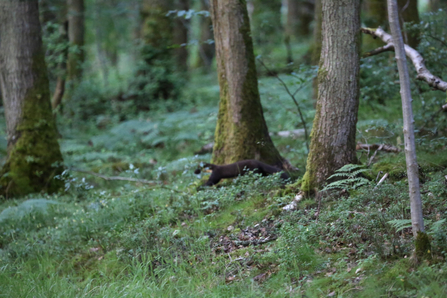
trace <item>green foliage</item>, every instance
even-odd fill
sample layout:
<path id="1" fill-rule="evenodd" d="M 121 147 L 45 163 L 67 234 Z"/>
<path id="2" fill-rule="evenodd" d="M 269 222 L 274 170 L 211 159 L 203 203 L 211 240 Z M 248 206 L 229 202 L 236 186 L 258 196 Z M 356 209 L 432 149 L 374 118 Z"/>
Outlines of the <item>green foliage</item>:
<path id="1" fill-rule="evenodd" d="M 336 181 L 330 183 L 324 187 L 322 191 L 325 191 L 333 189 L 342 189 L 347 190 L 356 189 L 362 186 L 369 185 L 369 180 L 365 178 L 358 176 L 370 170 L 360 165 L 348 164 L 337 170 L 335 174 L 331 175 L 327 180 L 329 181 L 336 180 Z"/>

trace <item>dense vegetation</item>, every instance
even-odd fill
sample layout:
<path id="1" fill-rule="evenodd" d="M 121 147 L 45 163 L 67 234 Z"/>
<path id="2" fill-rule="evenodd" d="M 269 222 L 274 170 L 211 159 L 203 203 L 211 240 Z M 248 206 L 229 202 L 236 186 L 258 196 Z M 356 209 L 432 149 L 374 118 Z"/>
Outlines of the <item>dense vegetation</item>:
<path id="1" fill-rule="evenodd" d="M 362 167 L 348 166 L 336 192 L 318 198 L 308 197 L 299 202 L 297 210 L 286 212 L 281 208 L 293 200 L 296 193 L 290 185 L 282 188 L 278 176 L 258 177 L 254 174 L 240 177 L 203 190 L 198 188 L 205 178 L 194 175 L 193 171 L 201 161 L 209 161 L 210 153 L 196 154 L 202 146 L 212 141 L 217 117 L 219 90 L 215 73 L 205 75 L 201 69 L 191 70 L 188 80 L 179 73 L 170 74 L 169 79 L 174 81 L 179 98 L 150 102 L 148 107 L 136 109 L 144 95 L 138 87 L 140 64 L 122 54 L 122 62 L 110 67 L 106 78 L 95 67 L 93 59 L 87 60 L 83 79 L 58 112 L 58 127 L 66 171 L 56 178 L 64 182 L 65 190 L 53 195 L 37 194 L 18 199 L 2 200 L 0 206 L 0 297 L 262 297 L 444 297 L 447 290 L 447 141 L 446 113 L 439 108 L 445 101 L 445 94 L 431 90 L 422 82 L 414 81 L 413 93 L 424 217 L 431 240 L 431 258 L 418 265 L 411 260 L 413 245 L 404 152 L 396 153 L 357 151 Z M 397 73 L 392 57 L 386 53 L 361 60 L 361 96 L 357 138 L 360 143 L 386 143 L 403 149 L 402 121 Z M 304 138 L 280 137 L 276 132 L 303 128 L 295 104 L 276 77 L 260 77 L 259 84 L 264 114 L 274 142 L 280 153 L 301 170 L 292 182 L 298 186 L 306 164 L 307 151 Z M 445 11 L 421 15 L 422 23 L 413 27 L 423 33 L 419 49 L 431 71 L 441 77 L 446 77 L 447 50 L 444 42 L 432 38 L 445 35 Z M 309 128 L 315 112 L 312 97 L 312 79 L 317 70 L 305 64 L 303 59 L 290 66 L 294 72 L 279 76 L 293 92 L 300 87 L 296 97 Z M 286 61 L 286 48 L 279 44 L 264 60 L 276 70 L 280 61 Z M 89 171 L 110 177 L 115 176 L 150 180 L 154 183 L 106 180 L 78 170 Z M 292 44 L 295 57 L 305 57 L 310 45 L 308 41 Z M 0 137 L 2 158 L 6 153 L 6 141 Z M 47 47 L 55 46 L 55 39 L 46 35 Z M 387 173 L 391 176 L 377 187 L 378 179 Z M 352 175 L 353 171 L 362 172 L 362 176 Z M 4 119 L 0 130 L 5 134 Z M 50 55 L 49 63 L 58 58 Z"/>

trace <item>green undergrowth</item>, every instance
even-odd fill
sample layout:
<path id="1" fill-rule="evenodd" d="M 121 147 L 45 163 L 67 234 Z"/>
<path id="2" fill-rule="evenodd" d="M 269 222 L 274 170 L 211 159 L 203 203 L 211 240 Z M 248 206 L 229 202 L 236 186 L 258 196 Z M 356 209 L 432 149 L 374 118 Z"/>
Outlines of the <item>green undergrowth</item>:
<path id="1" fill-rule="evenodd" d="M 48 196 L 34 196 L 4 202 L 0 209 L 0 293 L 6 297 L 121 297 L 125 296 L 172 297 L 318 297 L 330 295 L 341 297 L 376 297 L 380 295 L 401 297 L 414 296 L 441 297 L 446 290 L 447 225 L 445 219 L 447 212 L 447 193 L 442 170 L 432 172 L 422 185 L 424 218 L 432 246 L 431 260 L 417 265 L 412 262 L 413 239 L 408 224 L 410 218 L 408 187 L 405 181 L 386 181 L 376 188 L 373 182 L 341 194 L 324 195 L 318 200 L 309 196 L 298 203 L 298 210 L 283 213 L 282 207 L 293 199 L 293 195 L 284 196 L 278 176 L 262 177 L 251 174 L 227 181 L 215 187 L 197 190 L 200 179 L 191 174 L 195 159 L 180 159 L 165 167 L 183 168 L 165 185 L 132 186 L 127 183 L 113 189 L 98 189 L 85 179 L 73 182 L 74 177 L 66 177 L 67 191 L 63 194 Z"/>

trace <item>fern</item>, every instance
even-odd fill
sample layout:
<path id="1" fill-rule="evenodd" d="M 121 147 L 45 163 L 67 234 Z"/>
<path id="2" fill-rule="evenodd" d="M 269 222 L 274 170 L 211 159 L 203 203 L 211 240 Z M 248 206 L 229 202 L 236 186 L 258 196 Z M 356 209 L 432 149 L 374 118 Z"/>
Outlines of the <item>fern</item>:
<path id="1" fill-rule="evenodd" d="M 386 222 L 396 229 L 396 233 L 397 232 L 401 231 L 406 228 L 411 228 L 412 226 L 411 219 L 397 219 Z"/>
<path id="2" fill-rule="evenodd" d="M 366 178 L 358 177 L 358 175 L 369 170 L 363 167 L 365 166 L 350 164 L 348 164 L 337 170 L 334 174 L 330 176 L 327 180 L 332 180 L 330 179 L 338 178 L 338 180 L 331 183 L 324 187 L 323 191 L 334 189 L 344 189 L 346 190 L 355 189 L 365 185 L 369 185 L 369 182 Z"/>
<path id="3" fill-rule="evenodd" d="M 429 234 L 436 234 L 442 232 L 443 230 L 442 228 L 446 221 L 446 219 L 442 219 L 437 221 L 432 224 L 430 230 L 429 229 Z"/>

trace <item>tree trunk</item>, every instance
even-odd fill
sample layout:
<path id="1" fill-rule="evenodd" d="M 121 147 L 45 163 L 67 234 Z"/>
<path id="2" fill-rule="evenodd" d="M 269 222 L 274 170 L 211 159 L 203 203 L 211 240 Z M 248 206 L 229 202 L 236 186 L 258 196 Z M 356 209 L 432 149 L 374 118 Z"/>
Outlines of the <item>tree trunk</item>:
<path id="1" fill-rule="evenodd" d="M 55 69 L 49 69 L 49 77 L 50 81 L 56 77 L 56 86 L 51 101 L 53 110 L 55 110 L 60 104 L 64 95 L 65 89 L 65 84 L 67 72 L 68 46 L 68 32 L 67 9 L 67 0 L 40 0 L 39 3 L 40 21 L 44 30 L 44 34 L 51 35 L 56 33 L 55 27 L 45 25 L 50 23 L 58 25 L 59 37 L 57 41 L 58 45 L 56 53 L 52 53 L 52 55 L 60 55 L 60 62 Z"/>
<path id="2" fill-rule="evenodd" d="M 44 191 L 53 192 L 58 190 L 62 185 L 62 180 L 52 179 L 62 172 L 62 157 L 57 139 L 56 125 L 52 114 L 50 102 L 49 85 L 42 43 L 37 0 L 29 1 L 0 1 L 0 35 L 2 39 L 0 45 L 0 84 L 4 102 L 8 144 L 8 158 L 1 171 L 0 186 L 0 192 L 6 196 L 24 195 L 30 193 Z"/>
<path id="3" fill-rule="evenodd" d="M 367 0 L 363 1 L 363 5 L 364 11 L 363 15 L 362 22 L 365 23 L 366 27 L 375 28 L 381 27 L 384 29 L 388 28 L 387 9 L 387 5 L 386 1 L 382 0 Z M 377 48 L 383 45 L 380 39 L 375 39 L 369 38 L 364 40 L 363 39 L 362 47 L 368 51 L 369 50 Z"/>
<path id="4" fill-rule="evenodd" d="M 411 210 L 411 215 L 413 235 L 416 239 L 416 256 L 420 257 L 425 255 L 429 255 L 429 243 L 428 238 L 425 233 L 419 182 L 414 133 L 414 122 L 412 108 L 412 103 L 410 83 L 403 40 L 399 24 L 398 11 L 396 0 L 388 0 L 388 4 L 389 22 L 392 33 L 396 59 L 400 78 L 402 106 L 404 126 L 403 130 L 405 143 L 405 151 Z"/>
<path id="5" fill-rule="evenodd" d="M 174 36 L 174 40 L 173 42 L 176 47 L 174 51 L 174 55 L 176 59 L 176 63 L 180 71 L 188 71 L 188 49 L 187 45 L 188 41 L 188 36 L 190 21 L 182 16 L 175 18 L 174 30 L 173 34 Z M 175 8 L 180 11 L 189 11 L 189 0 L 176 0 L 175 4 Z"/>
<path id="6" fill-rule="evenodd" d="M 386 1 L 380 0 L 365 0 L 364 3 L 364 16 L 363 21 L 367 27 L 376 28 L 380 26 L 385 29 L 388 25 L 387 10 L 387 5 Z"/>
<path id="7" fill-rule="evenodd" d="M 359 94 L 359 58 L 360 36 L 360 5 L 358 0 L 335 0 L 333 1 L 322 1 L 322 48 L 318 75 L 319 89 L 317 105 L 311 136 L 310 152 L 307 161 L 306 173 L 303 179 L 302 190 L 311 191 L 322 187 L 328 177 L 341 167 L 347 164 L 356 162 L 355 139 Z"/>
<path id="8" fill-rule="evenodd" d="M 314 18 L 314 2 L 309 0 L 287 0 L 287 11 L 286 32 L 287 36 L 292 37 L 298 38 L 303 36 L 307 36 L 311 33 L 310 25 Z"/>
<path id="9" fill-rule="evenodd" d="M 214 38 L 213 34 L 212 27 L 211 17 L 201 16 L 200 31 L 199 59 L 198 66 L 204 66 L 207 72 L 209 72 L 211 68 L 214 56 L 215 56 L 215 43 L 213 42 Z M 201 11 L 210 11 L 210 0 L 201 0 Z"/>
<path id="10" fill-rule="evenodd" d="M 84 20 L 84 0 L 68 0 L 67 4 L 68 8 L 68 36 L 69 40 L 70 50 L 68 57 L 67 68 L 67 75 L 69 80 L 79 80 L 82 75 L 82 67 L 84 60 L 84 33 L 85 29 Z"/>
<path id="11" fill-rule="evenodd" d="M 255 159 L 282 167 L 284 160 L 274 146 L 270 138 L 263 114 L 258 88 L 256 68 L 250 31 L 250 27 L 245 0 L 211 0 L 211 15 L 213 23 L 216 47 L 216 53 L 220 91 L 220 100 L 218 118 L 215 134 L 215 143 L 213 153 L 213 163 L 226 164 L 245 159 Z"/>
<path id="12" fill-rule="evenodd" d="M 138 88 L 142 90 L 149 89 L 148 93 L 141 97 L 138 104 L 139 108 L 148 108 L 148 98 L 155 100 L 160 99 L 166 99 L 176 97 L 178 92 L 178 87 L 176 84 L 178 79 L 174 77 L 175 69 L 172 47 L 173 43 L 173 19 L 172 15 L 168 16 L 168 12 L 173 8 L 173 0 L 143 0 L 140 11 L 142 24 L 141 31 L 141 37 L 144 44 L 141 55 L 145 62 L 145 66 L 139 69 L 139 76 L 142 76 Z"/>
<path id="13" fill-rule="evenodd" d="M 314 26 L 313 39 L 313 43 L 311 47 L 311 61 L 312 65 L 318 65 L 320 60 L 322 41 L 322 0 L 315 0 Z M 314 105 L 316 105 L 316 100 L 318 96 L 318 80 L 319 79 L 315 78 L 312 83 L 312 97 L 314 100 Z"/>
<path id="14" fill-rule="evenodd" d="M 68 21 L 63 22 L 65 23 L 59 25 L 60 35 L 61 40 L 60 41 L 64 46 L 61 53 L 62 59 L 58 66 L 58 73 L 55 90 L 51 99 L 52 109 L 55 110 L 62 102 L 63 97 L 65 92 L 65 86 L 67 73 L 67 69 L 68 49 L 66 45 L 68 41 L 68 33 L 67 35 L 68 27 Z"/>
<path id="15" fill-rule="evenodd" d="M 315 0 L 315 4 L 314 23 L 315 23 L 314 27 L 313 38 L 312 53 L 312 57 L 311 61 L 312 65 L 316 65 L 319 64 L 320 60 L 321 51 L 322 43 L 322 0 Z"/>
<path id="16" fill-rule="evenodd" d="M 418 0 L 397 0 L 399 12 L 399 18 L 402 30 L 404 34 L 404 42 L 410 46 L 416 49 L 420 41 L 419 34 L 415 32 L 411 33 L 406 31 L 404 23 L 408 22 L 412 22 L 415 24 L 419 24 L 420 20 L 418 10 Z"/>

